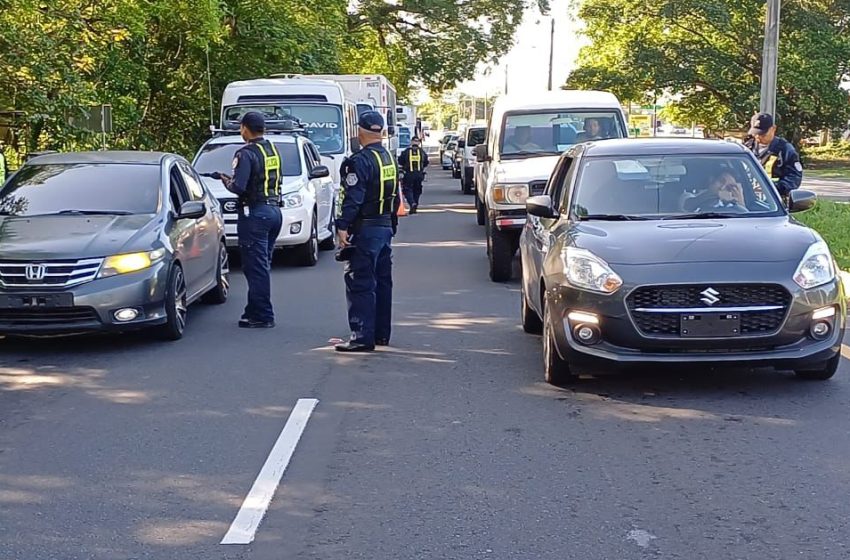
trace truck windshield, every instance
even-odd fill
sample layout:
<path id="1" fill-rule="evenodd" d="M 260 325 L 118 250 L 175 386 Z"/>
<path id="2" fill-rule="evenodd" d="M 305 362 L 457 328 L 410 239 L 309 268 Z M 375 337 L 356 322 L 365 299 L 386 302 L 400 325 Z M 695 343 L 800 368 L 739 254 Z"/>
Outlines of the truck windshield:
<path id="1" fill-rule="evenodd" d="M 576 111 L 548 110 L 543 111 L 507 113 L 505 117 L 500 149 L 502 157 L 512 159 L 559 154 L 575 144 L 588 141 L 615 138 L 622 138 L 626 135 L 621 122 L 615 111 Z"/>
<path id="2" fill-rule="evenodd" d="M 310 138 L 317 146 L 322 155 L 343 153 L 344 147 L 344 129 L 342 108 L 336 105 L 326 104 L 298 104 L 270 103 L 268 104 L 242 105 L 228 107 L 225 111 L 225 121 L 236 124 L 246 112 L 253 111 L 261 112 L 266 120 L 267 127 L 271 126 L 276 122 L 283 122 L 287 120 L 298 119 L 306 129 Z"/>

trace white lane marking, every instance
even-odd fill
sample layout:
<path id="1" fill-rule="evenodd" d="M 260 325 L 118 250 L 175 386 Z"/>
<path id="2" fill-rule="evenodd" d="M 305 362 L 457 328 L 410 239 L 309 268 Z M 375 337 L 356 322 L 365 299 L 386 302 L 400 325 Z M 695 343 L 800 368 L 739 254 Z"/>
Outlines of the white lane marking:
<path id="1" fill-rule="evenodd" d="M 629 532 L 625 540 L 630 540 L 635 542 L 639 547 L 644 548 L 648 548 L 652 540 L 656 539 L 658 538 L 647 531 L 640 529 L 634 529 Z"/>
<path id="2" fill-rule="evenodd" d="M 224 538 L 220 541 L 220 545 L 235 544 L 249 544 L 254 541 L 255 534 L 264 516 L 310 417 L 319 401 L 315 399 L 299 399 L 296 404 L 276 442 Z"/>

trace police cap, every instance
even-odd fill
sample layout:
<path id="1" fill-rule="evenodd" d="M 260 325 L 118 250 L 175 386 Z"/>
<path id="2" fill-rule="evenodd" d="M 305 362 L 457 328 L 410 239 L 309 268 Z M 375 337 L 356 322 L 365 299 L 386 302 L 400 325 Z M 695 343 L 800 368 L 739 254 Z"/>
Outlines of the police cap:
<path id="1" fill-rule="evenodd" d="M 762 135 L 767 134 L 770 129 L 774 126 L 774 119 L 771 114 L 762 112 L 753 116 L 751 120 L 751 127 L 749 131 L 749 135 Z"/>
<path id="2" fill-rule="evenodd" d="M 263 133 L 265 129 L 265 121 L 263 115 L 260 113 L 255 111 L 251 111 L 244 114 L 241 119 L 240 124 L 244 126 L 253 133 Z"/>
<path id="3" fill-rule="evenodd" d="M 382 116 L 379 112 L 373 110 L 364 112 L 359 118 L 358 123 L 359 127 L 374 132 L 381 132 L 384 127 L 384 120 Z"/>

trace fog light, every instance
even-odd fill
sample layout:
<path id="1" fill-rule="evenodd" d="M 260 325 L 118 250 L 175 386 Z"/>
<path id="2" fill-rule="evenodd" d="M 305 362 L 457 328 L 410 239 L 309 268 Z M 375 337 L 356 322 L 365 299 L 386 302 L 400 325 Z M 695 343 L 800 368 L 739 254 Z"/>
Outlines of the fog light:
<path id="1" fill-rule="evenodd" d="M 579 342 L 585 345 L 592 345 L 598 343 L 601 339 L 601 334 L 597 325 L 580 324 L 573 328 L 573 335 Z"/>
<path id="2" fill-rule="evenodd" d="M 295 235 L 300 233 L 302 229 L 302 225 L 301 222 L 297 222 L 290 225 L 290 234 L 291 234 Z"/>
<path id="3" fill-rule="evenodd" d="M 120 322 L 124 322 L 131 321 L 135 319 L 140 315 L 139 310 L 132 308 L 123 308 L 114 312 L 113 316 L 116 320 Z"/>
<path id="4" fill-rule="evenodd" d="M 819 321 L 814 323 L 811 327 L 811 333 L 814 338 L 820 340 L 825 339 L 829 334 L 831 330 L 831 324 L 825 321 Z"/>
<path id="5" fill-rule="evenodd" d="M 591 340 L 594 336 L 594 332 L 590 327 L 586 326 L 578 327 L 577 333 L 577 337 L 584 342 Z"/>

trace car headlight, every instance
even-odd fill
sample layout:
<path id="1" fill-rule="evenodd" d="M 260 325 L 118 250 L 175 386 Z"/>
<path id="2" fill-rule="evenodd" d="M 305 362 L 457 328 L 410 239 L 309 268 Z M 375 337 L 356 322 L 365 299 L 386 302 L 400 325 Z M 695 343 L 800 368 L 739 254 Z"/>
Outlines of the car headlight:
<path id="1" fill-rule="evenodd" d="M 102 278 L 139 271 L 148 268 L 162 259 L 165 255 L 165 249 L 158 249 L 153 251 L 121 254 L 106 257 L 99 273 L 98 277 Z"/>
<path id="2" fill-rule="evenodd" d="M 589 251 L 572 247 L 566 247 L 561 254 L 564 266 L 564 273 L 567 280 L 572 286 L 586 290 L 608 294 L 614 293 L 622 286 L 623 282 L 620 276 L 610 268 L 606 262 Z"/>
<path id="3" fill-rule="evenodd" d="M 282 200 L 284 208 L 297 208 L 302 206 L 303 202 L 303 196 L 299 193 L 296 192 L 283 195 Z"/>
<path id="4" fill-rule="evenodd" d="M 528 188 L 526 184 L 498 184 L 493 187 L 493 194 L 494 202 L 498 204 L 525 204 L 528 194 Z"/>
<path id="5" fill-rule="evenodd" d="M 794 275 L 794 280 L 802 289 L 811 289 L 828 283 L 834 280 L 836 274 L 834 264 L 833 258 L 826 243 L 822 241 L 818 241 L 810 246 L 803 257 Z"/>

